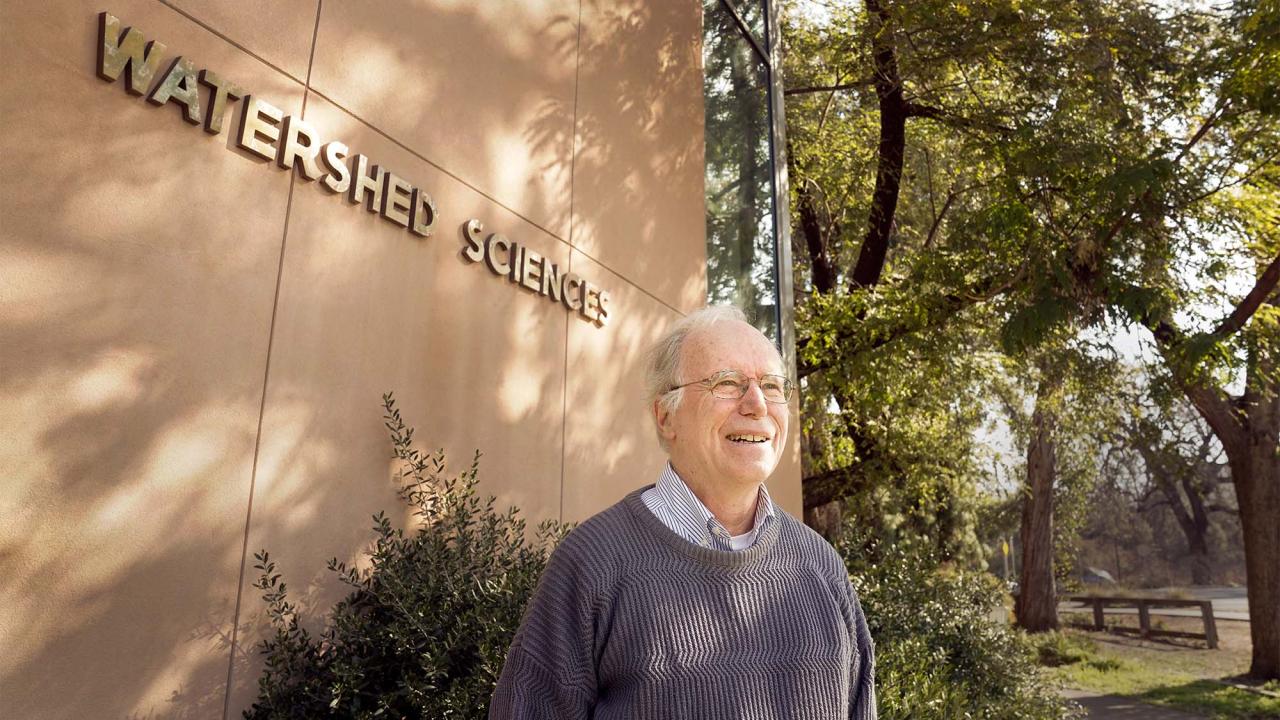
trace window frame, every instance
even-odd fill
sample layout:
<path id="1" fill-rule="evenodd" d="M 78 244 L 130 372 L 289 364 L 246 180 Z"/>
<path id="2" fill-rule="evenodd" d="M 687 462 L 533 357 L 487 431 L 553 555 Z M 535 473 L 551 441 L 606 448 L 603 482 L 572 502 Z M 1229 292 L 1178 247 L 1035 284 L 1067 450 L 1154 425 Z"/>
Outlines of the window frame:
<path id="1" fill-rule="evenodd" d="M 764 15 L 764 39 L 757 38 L 735 5 L 736 0 L 716 0 L 731 16 L 739 31 L 751 45 L 764 66 L 769 97 L 767 105 L 770 145 L 769 160 L 772 180 L 771 207 L 775 237 L 774 285 L 777 295 L 775 307 L 779 343 L 785 370 L 791 378 L 796 376 L 794 313 L 794 280 L 792 271 L 790 213 L 786 155 L 785 120 L 781 74 L 778 70 L 781 51 L 779 23 L 772 0 L 753 0 L 761 4 Z"/>

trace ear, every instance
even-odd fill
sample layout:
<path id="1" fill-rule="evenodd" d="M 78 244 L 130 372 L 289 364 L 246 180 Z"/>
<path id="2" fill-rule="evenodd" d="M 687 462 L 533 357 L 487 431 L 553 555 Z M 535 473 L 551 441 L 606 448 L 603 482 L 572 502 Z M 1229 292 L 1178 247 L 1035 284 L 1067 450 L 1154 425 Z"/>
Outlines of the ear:
<path id="1" fill-rule="evenodd" d="M 672 414 L 659 399 L 654 401 L 651 408 L 660 436 L 669 442 L 675 438 L 675 432 L 672 421 Z"/>

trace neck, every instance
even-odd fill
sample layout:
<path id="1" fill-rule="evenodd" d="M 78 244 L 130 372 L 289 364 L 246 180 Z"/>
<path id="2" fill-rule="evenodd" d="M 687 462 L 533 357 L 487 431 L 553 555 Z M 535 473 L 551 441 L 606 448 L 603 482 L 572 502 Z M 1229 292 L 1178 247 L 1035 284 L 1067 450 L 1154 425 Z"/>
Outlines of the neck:
<path id="1" fill-rule="evenodd" d="M 725 486 L 720 484 L 703 481 L 699 478 L 684 475 L 673 463 L 673 468 L 698 499 L 731 535 L 740 535 L 749 531 L 753 527 L 759 494 L 759 484 Z"/>

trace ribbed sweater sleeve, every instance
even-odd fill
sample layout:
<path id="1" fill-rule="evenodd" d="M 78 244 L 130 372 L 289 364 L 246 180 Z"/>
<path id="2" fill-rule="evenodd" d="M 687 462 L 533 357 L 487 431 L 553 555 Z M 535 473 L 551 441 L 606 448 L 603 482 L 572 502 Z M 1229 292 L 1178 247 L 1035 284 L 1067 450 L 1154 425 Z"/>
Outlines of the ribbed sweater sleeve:
<path id="1" fill-rule="evenodd" d="M 593 641 L 592 589 L 601 569 L 577 547 L 580 536 L 567 538 L 552 555 L 526 610 L 520 629 L 514 639 L 492 700 L 489 718 L 505 720 L 585 720 L 591 716 L 596 694 Z"/>
<path id="2" fill-rule="evenodd" d="M 691 544 L 669 529 L 644 504 L 639 490 L 572 531 L 554 551 L 514 640 L 491 703 L 489 720 L 824 720 L 875 720 L 874 652 L 866 621 L 841 557 L 815 533 L 781 510 L 751 548 L 734 553 Z"/>
<path id="3" fill-rule="evenodd" d="M 816 534 L 806 528 L 806 536 L 815 546 L 812 552 L 815 556 L 824 556 L 828 559 L 824 569 L 824 575 L 841 601 L 841 611 L 855 650 L 850 655 L 848 717 L 852 720 L 876 720 L 878 716 L 875 691 L 875 662 L 874 645 L 865 615 L 856 592 L 850 580 L 844 561 Z"/>
<path id="4" fill-rule="evenodd" d="M 855 638 L 858 652 L 853 654 L 850 679 L 851 687 L 849 716 L 851 720 L 876 720 L 878 714 L 875 692 L 875 668 L 874 645 L 864 613 L 851 584 L 846 577 L 845 584 L 854 614 L 854 621 L 851 635 Z"/>

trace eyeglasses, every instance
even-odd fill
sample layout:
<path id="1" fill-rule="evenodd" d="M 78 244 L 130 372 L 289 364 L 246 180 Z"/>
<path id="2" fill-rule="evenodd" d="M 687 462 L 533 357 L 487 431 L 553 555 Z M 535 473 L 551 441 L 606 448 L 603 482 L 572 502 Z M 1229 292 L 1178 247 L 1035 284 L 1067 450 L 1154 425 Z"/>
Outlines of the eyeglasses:
<path id="1" fill-rule="evenodd" d="M 716 398 L 736 400 L 744 397 L 750 386 L 752 380 L 756 381 L 766 402 L 777 404 L 787 403 L 793 394 L 794 384 L 784 376 L 773 374 L 764 374 L 757 379 L 735 370 L 721 370 L 707 378 L 687 383 L 670 388 L 670 392 L 692 385 L 699 385 L 705 388 Z"/>

